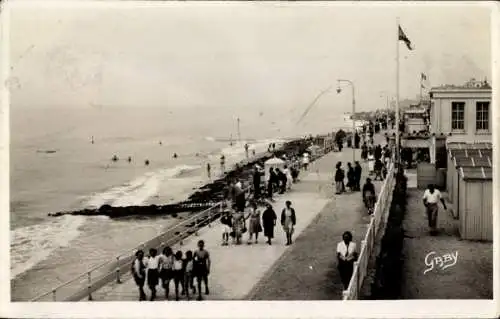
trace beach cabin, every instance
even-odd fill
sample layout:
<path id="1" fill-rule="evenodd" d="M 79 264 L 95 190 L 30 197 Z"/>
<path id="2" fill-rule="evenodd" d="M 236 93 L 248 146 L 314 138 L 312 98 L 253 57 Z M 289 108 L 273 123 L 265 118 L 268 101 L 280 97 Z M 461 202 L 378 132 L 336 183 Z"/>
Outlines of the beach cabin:
<path id="1" fill-rule="evenodd" d="M 459 223 L 460 235 L 462 239 L 471 240 L 493 241 L 493 215 L 492 200 L 493 194 L 492 185 L 492 168 L 478 167 L 459 167 L 458 197 Z"/>
<path id="2" fill-rule="evenodd" d="M 286 164 L 287 163 L 283 160 L 276 157 L 274 157 L 269 159 L 264 163 L 265 175 L 265 179 L 266 181 L 269 180 L 269 172 L 270 168 L 276 169 L 277 168 L 281 170 L 283 170 Z"/>

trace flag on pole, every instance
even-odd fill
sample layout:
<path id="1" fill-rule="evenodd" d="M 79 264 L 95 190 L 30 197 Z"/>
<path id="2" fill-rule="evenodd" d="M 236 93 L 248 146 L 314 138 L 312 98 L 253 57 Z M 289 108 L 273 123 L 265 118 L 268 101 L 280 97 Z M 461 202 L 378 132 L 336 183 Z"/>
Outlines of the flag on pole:
<path id="1" fill-rule="evenodd" d="M 399 34 L 398 39 L 401 41 L 405 42 L 406 45 L 409 50 L 413 50 L 411 42 L 402 29 L 400 25 L 399 26 Z"/>
<path id="2" fill-rule="evenodd" d="M 422 73 L 421 74 L 421 79 L 422 81 L 426 81 L 427 79 L 427 78 L 426 74 Z"/>

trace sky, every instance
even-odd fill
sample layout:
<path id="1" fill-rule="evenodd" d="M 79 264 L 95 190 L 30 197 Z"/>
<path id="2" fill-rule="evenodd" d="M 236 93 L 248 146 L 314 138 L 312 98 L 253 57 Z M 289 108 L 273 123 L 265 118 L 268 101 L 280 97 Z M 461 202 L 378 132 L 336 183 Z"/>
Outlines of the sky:
<path id="1" fill-rule="evenodd" d="M 117 5 L 101 2 L 83 5 L 46 5 L 26 3 L 10 7 L 11 107 L 66 107 L 83 108 L 92 106 L 212 107 L 305 109 L 320 92 L 331 86 L 336 87 L 338 77 L 355 82 L 357 111 L 384 107 L 387 95 L 394 97 L 396 93 L 397 16 L 406 34 L 415 47 L 411 52 L 400 41 L 400 98 L 414 98 L 419 94 L 420 76 L 422 71 L 428 76 L 427 87 L 445 84 L 461 84 L 473 77 L 478 79 L 491 78 L 490 7 L 483 5 L 415 5 L 409 6 L 325 3 L 164 3 L 153 6 L 144 3 L 122 2 Z M 351 90 L 343 84 L 344 89 L 339 95 L 333 88 L 317 102 L 343 112 L 351 110 Z"/>

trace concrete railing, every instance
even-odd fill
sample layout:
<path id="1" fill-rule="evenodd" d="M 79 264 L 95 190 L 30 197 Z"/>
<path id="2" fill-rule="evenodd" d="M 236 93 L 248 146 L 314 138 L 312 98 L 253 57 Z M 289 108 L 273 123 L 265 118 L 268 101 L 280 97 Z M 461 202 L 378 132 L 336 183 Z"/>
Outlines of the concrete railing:
<path id="1" fill-rule="evenodd" d="M 358 259 L 354 264 L 353 273 L 347 290 L 343 291 L 343 300 L 357 300 L 362 286 L 367 273 L 368 263 L 375 247 L 375 243 L 381 224 L 388 209 L 391 203 L 392 193 L 394 187 L 395 177 L 394 178 L 395 166 L 393 161 L 389 167 L 387 176 L 383 184 L 377 201 L 365 236 L 361 243 L 361 247 Z"/>
<path id="2" fill-rule="evenodd" d="M 118 255 L 113 259 L 93 267 L 86 272 L 66 282 L 61 284 L 46 292 L 30 300 L 31 302 L 42 301 L 79 301 L 86 298 L 89 300 L 93 299 L 93 293 L 112 282 L 121 283 L 124 278 L 130 276 L 130 268 L 136 251 L 140 249 L 146 252 L 151 248 L 155 248 L 160 250 L 164 247 L 173 245 L 179 243 L 182 245 L 182 241 L 190 235 L 198 235 L 198 230 L 205 226 L 209 226 L 220 217 L 223 207 L 223 202 L 219 202 L 213 206 L 171 227 L 164 232 L 132 249 L 126 251 Z M 314 160 L 332 150 L 333 145 L 328 144 L 316 155 L 310 159 Z M 251 187 L 245 188 L 246 197 L 249 198 L 252 191 Z"/>

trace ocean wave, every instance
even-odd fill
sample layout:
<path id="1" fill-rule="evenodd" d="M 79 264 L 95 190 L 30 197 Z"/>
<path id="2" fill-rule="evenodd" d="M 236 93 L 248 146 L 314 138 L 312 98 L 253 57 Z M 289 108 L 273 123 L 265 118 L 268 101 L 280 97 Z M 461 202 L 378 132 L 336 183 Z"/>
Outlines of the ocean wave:
<path id="1" fill-rule="evenodd" d="M 61 218 L 53 219 L 41 224 L 32 225 L 15 229 L 10 231 L 11 241 L 11 278 L 14 278 L 20 274 L 30 269 L 40 262 L 44 260 L 56 249 L 68 246 L 72 240 L 76 238 L 79 234 L 79 229 L 83 224 L 85 220 L 82 216 L 70 216 L 68 215 Z"/>
<path id="2" fill-rule="evenodd" d="M 149 199 L 157 194 L 161 184 L 172 178 L 181 178 L 183 174 L 187 173 L 200 168 L 200 166 L 190 165 L 178 165 L 178 166 L 153 172 L 149 172 L 123 185 L 117 186 L 105 191 L 92 195 L 84 205 L 89 208 L 97 208 L 105 204 L 108 204 L 114 206 L 121 206 L 140 205 L 144 203 Z"/>

